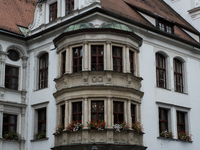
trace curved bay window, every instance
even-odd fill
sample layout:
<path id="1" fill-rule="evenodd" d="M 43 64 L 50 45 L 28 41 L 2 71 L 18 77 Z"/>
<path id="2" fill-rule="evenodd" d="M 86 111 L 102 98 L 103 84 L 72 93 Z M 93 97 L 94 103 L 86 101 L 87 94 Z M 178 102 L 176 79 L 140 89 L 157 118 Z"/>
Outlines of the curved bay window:
<path id="1" fill-rule="evenodd" d="M 103 45 L 92 45 L 91 48 L 91 70 L 94 71 L 103 71 L 104 69 L 104 60 L 103 62 L 104 57 L 103 59 L 104 54 Z"/>
<path id="2" fill-rule="evenodd" d="M 91 104 L 91 120 L 96 119 L 100 120 L 104 120 L 104 102 L 102 101 L 92 101 Z"/>
<path id="3" fill-rule="evenodd" d="M 114 124 L 119 122 L 123 122 L 124 120 L 124 113 L 123 104 L 125 103 L 121 102 L 113 102 L 113 107 L 114 107 L 113 111 L 114 117 Z"/>
<path id="4" fill-rule="evenodd" d="M 122 72 L 122 66 L 123 68 L 122 63 L 122 47 L 119 47 L 113 46 L 112 50 L 113 60 L 113 71 Z"/>
<path id="5" fill-rule="evenodd" d="M 82 71 L 82 54 L 83 52 L 82 47 L 76 47 L 78 48 L 73 48 L 73 72 L 77 72 Z"/>
<path id="6" fill-rule="evenodd" d="M 174 59 L 174 78 L 175 90 L 176 92 L 180 92 L 183 93 L 183 73 L 182 70 L 183 72 L 182 67 L 182 62 L 177 59 Z"/>
<path id="7" fill-rule="evenodd" d="M 39 89 L 46 88 L 48 84 L 48 54 L 46 53 L 42 55 L 39 59 Z"/>
<path id="8" fill-rule="evenodd" d="M 156 71 L 157 83 L 157 87 L 166 88 L 166 70 L 165 57 L 162 55 L 158 53 L 156 53 Z"/>

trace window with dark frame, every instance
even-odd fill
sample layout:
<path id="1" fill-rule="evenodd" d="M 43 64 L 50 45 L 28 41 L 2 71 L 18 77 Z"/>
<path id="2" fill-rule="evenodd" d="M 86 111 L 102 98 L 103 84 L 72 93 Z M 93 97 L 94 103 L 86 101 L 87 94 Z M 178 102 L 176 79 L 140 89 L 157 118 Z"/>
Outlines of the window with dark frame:
<path id="1" fill-rule="evenodd" d="M 73 121 L 77 121 L 81 123 L 82 121 L 82 102 L 76 102 L 72 103 L 72 119 Z"/>
<path id="2" fill-rule="evenodd" d="M 133 75 L 134 73 L 134 52 L 133 51 L 129 51 L 129 55 L 130 59 L 129 57 L 130 65 L 130 71 Z"/>
<path id="3" fill-rule="evenodd" d="M 20 59 L 19 54 L 17 51 L 13 50 L 8 50 L 8 58 L 13 61 L 18 61 Z"/>
<path id="4" fill-rule="evenodd" d="M 65 51 L 61 53 L 62 57 L 62 63 L 61 64 L 62 68 L 60 69 L 62 69 L 61 73 L 64 74 L 65 73 L 66 59 L 66 51 Z"/>
<path id="5" fill-rule="evenodd" d="M 132 104 L 131 105 L 131 113 L 132 123 L 135 123 L 136 119 L 136 105 Z"/>
<path id="6" fill-rule="evenodd" d="M 173 34 L 173 25 L 167 22 L 158 20 L 157 25 L 160 30 L 168 33 Z"/>
<path id="7" fill-rule="evenodd" d="M 71 14 L 74 10 L 74 0 L 66 0 L 66 15 L 67 15 Z"/>
<path id="8" fill-rule="evenodd" d="M 122 67 L 123 69 L 122 62 L 122 47 L 118 47 L 114 46 L 112 48 L 113 62 L 113 70 L 118 72 L 122 72 Z"/>
<path id="9" fill-rule="evenodd" d="M 177 111 L 177 131 L 180 132 L 185 132 L 185 113 L 183 112 Z"/>
<path id="10" fill-rule="evenodd" d="M 166 65 L 165 58 L 162 54 L 158 53 L 156 53 L 156 73 L 157 83 L 157 87 L 166 88 Z"/>
<path id="11" fill-rule="evenodd" d="M 49 6 L 49 22 L 54 21 L 56 18 L 57 20 L 57 2 L 54 3 Z"/>
<path id="12" fill-rule="evenodd" d="M 5 114 L 3 114 L 3 133 L 6 132 L 4 133 L 12 132 L 16 132 L 17 128 L 17 115 Z"/>
<path id="13" fill-rule="evenodd" d="M 38 133 L 46 133 L 46 108 L 41 108 L 43 109 L 39 109 L 38 112 Z"/>
<path id="14" fill-rule="evenodd" d="M 48 84 L 48 54 L 46 53 L 42 55 L 39 59 L 39 87 L 38 85 L 39 89 L 46 88 Z"/>
<path id="15" fill-rule="evenodd" d="M 159 108 L 159 131 L 160 133 L 167 130 L 168 132 L 168 110 L 163 108 Z"/>
<path id="16" fill-rule="evenodd" d="M 73 48 L 73 72 L 78 72 L 82 71 L 82 54 L 83 50 L 82 52 L 82 47 L 76 47 L 78 48 Z"/>
<path id="17" fill-rule="evenodd" d="M 62 125 L 65 125 L 65 105 L 62 105 L 61 108 L 61 119 Z"/>
<path id="18" fill-rule="evenodd" d="M 104 120 L 104 101 L 92 101 L 91 104 L 91 120 L 96 119 L 100 120 Z"/>
<path id="19" fill-rule="evenodd" d="M 124 120 L 124 113 L 123 102 L 118 102 L 114 101 L 113 104 L 113 109 L 114 119 L 114 123 L 123 122 Z"/>
<path id="20" fill-rule="evenodd" d="M 183 73 L 182 66 L 182 62 L 177 59 L 174 59 L 174 78 L 175 90 L 176 92 L 180 92 L 183 93 Z"/>
<path id="21" fill-rule="evenodd" d="M 104 69 L 104 60 L 103 62 L 104 57 L 103 59 L 104 54 L 103 45 L 92 45 L 91 48 L 91 70 L 94 71 L 103 71 Z"/>
<path id="22" fill-rule="evenodd" d="M 18 82 L 19 68 L 7 65 L 5 67 L 5 87 L 9 89 L 16 90 L 18 90 Z"/>

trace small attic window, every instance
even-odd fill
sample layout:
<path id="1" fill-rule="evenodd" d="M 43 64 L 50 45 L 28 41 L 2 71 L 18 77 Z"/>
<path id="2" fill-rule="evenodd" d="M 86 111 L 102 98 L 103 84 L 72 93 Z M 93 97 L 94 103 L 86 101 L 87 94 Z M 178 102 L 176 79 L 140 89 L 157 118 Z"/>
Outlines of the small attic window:
<path id="1" fill-rule="evenodd" d="M 171 23 L 164 21 L 158 20 L 157 23 L 157 28 L 161 29 L 160 30 L 168 33 L 173 34 L 174 28 L 173 30 L 173 25 Z"/>

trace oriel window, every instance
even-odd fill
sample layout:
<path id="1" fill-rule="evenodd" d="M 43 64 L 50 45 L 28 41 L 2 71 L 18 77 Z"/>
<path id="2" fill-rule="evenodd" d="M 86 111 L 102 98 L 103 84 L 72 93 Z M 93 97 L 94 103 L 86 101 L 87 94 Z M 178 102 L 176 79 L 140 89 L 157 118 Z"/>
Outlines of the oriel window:
<path id="1" fill-rule="evenodd" d="M 91 104 L 91 120 L 96 119 L 100 120 L 104 120 L 104 101 L 92 101 Z"/>
<path id="2" fill-rule="evenodd" d="M 78 48 L 73 48 L 73 72 L 78 72 L 82 71 L 82 51 L 83 53 L 82 47 L 76 47 Z"/>
<path id="3" fill-rule="evenodd" d="M 94 71 L 103 71 L 104 69 L 104 59 L 103 61 L 104 57 L 103 59 L 104 54 L 103 45 L 92 45 L 91 48 L 91 70 Z"/>
<path id="4" fill-rule="evenodd" d="M 118 72 L 122 72 L 122 67 L 123 69 L 122 62 L 122 47 L 119 47 L 113 46 L 112 50 L 113 60 L 113 70 Z"/>

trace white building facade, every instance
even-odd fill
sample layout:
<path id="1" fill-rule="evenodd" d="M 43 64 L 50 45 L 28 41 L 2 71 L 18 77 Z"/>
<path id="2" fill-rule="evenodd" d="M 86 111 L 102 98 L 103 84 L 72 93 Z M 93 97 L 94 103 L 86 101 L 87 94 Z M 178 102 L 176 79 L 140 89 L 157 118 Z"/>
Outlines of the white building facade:
<path id="1" fill-rule="evenodd" d="M 91 149 L 94 142 L 99 150 L 103 149 L 158 150 L 177 149 L 188 150 L 196 150 L 200 148 L 198 142 L 200 138 L 198 134 L 200 123 L 198 116 L 200 112 L 198 99 L 200 86 L 200 55 L 199 32 L 183 20 L 175 23 L 159 15 L 151 15 L 142 9 L 137 8 L 139 4 L 129 1 L 120 1 L 88 0 L 49 0 L 45 1 L 38 1 L 35 11 L 33 22 L 25 29 L 24 36 L 1 32 L 0 41 L 0 144 L 0 150 L 49 150 L 80 149 L 84 150 Z M 77 120 L 85 126 L 79 131 L 68 131 L 64 130 L 58 135 L 54 134 L 56 127 L 63 124 L 65 129 L 71 122 Z M 91 130 L 87 123 L 99 117 L 107 123 L 102 131 Z M 117 133 L 113 128 L 114 124 L 120 121 L 128 123 L 130 127 L 123 131 Z M 17 132 L 21 135 L 15 140 L 7 140 L 4 131 Z M 132 129 L 132 123 L 140 122 L 143 126 L 143 132 L 137 132 Z M 178 139 L 181 130 L 191 136 L 191 140 Z M 172 139 L 159 136 L 162 131 L 168 131 L 173 133 Z M 165 11 L 172 10 L 163 2 L 159 2 L 161 8 Z M 156 4 L 149 0 L 144 5 L 152 7 Z M 117 12 L 120 7 L 124 13 Z M 161 10 L 160 15 L 164 15 Z M 172 13 L 172 17 L 177 16 Z"/>

